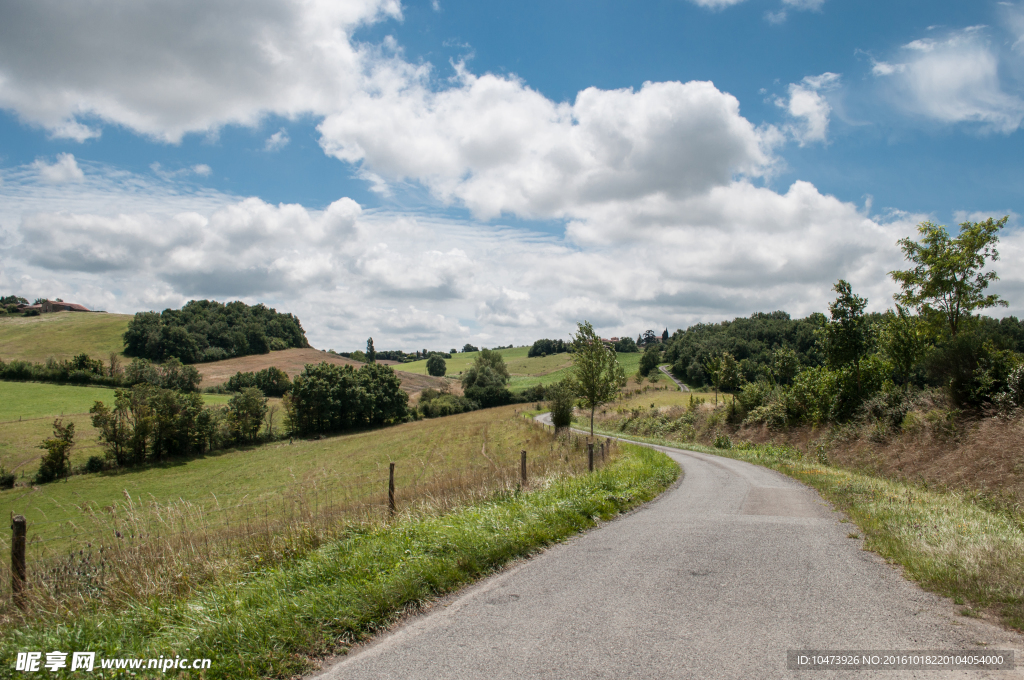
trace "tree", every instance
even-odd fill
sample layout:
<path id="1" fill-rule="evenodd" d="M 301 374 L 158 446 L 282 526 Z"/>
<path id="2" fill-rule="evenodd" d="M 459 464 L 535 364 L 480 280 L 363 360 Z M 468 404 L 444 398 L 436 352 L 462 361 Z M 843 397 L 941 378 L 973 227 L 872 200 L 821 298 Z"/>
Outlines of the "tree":
<path id="1" fill-rule="evenodd" d="M 432 354 L 427 361 L 426 366 L 429 375 L 439 377 L 446 375 L 446 362 L 439 354 Z"/>
<path id="2" fill-rule="evenodd" d="M 376 353 L 372 337 L 367 340 L 365 356 L 366 354 L 366 361 L 369 365 L 375 363 L 376 357 Z"/>
<path id="3" fill-rule="evenodd" d="M 669 333 L 667 327 L 666 327 L 663 332 L 661 338 L 662 336 L 662 343 L 668 343 L 669 337 Z"/>
<path id="4" fill-rule="evenodd" d="M 962 222 L 958 237 L 950 238 L 945 226 L 924 222 L 919 225 L 920 243 L 905 237 L 898 242 L 907 260 L 914 264 L 913 268 L 903 271 L 891 271 L 890 276 L 904 289 L 894 297 L 899 304 L 916 308 L 921 316 L 941 319 L 944 327 L 954 339 L 976 310 L 1007 305 L 997 294 L 983 294 L 990 282 L 999 279 L 994 271 L 982 272 L 988 260 L 998 260 L 998 231 L 1006 225 L 1008 215 L 999 220 L 989 219 L 983 222 Z"/>
<path id="5" fill-rule="evenodd" d="M 639 366 L 639 372 L 641 376 L 645 377 L 649 376 L 651 372 L 655 370 L 661 359 L 661 350 L 657 344 L 649 344 L 645 350 L 641 358 Z"/>
<path id="6" fill-rule="evenodd" d="M 268 401 L 259 388 L 255 387 L 246 387 L 238 394 L 231 398 L 228 405 L 229 420 L 237 438 L 242 441 L 251 442 L 256 440 L 266 414 Z"/>
<path id="7" fill-rule="evenodd" d="M 476 352 L 480 349 L 470 343 L 466 343 L 463 347 L 461 351 L 464 353 L 471 352 Z"/>
<path id="8" fill-rule="evenodd" d="M 590 412 L 591 436 L 594 432 L 594 414 L 597 407 L 614 399 L 626 381 L 626 377 L 613 349 L 606 347 L 589 322 L 578 323 L 578 332 L 571 340 L 573 347 L 572 367 L 569 378 L 573 391 Z"/>
<path id="9" fill-rule="evenodd" d="M 924 355 L 928 345 L 928 340 L 918 317 L 910 315 L 902 305 L 896 304 L 896 313 L 891 310 L 887 311 L 879 325 L 878 346 L 882 353 L 891 362 L 896 379 L 905 386 L 909 384 L 913 370 Z"/>
<path id="10" fill-rule="evenodd" d="M 556 432 L 570 426 L 575 405 L 575 395 L 571 384 L 563 379 L 549 387 L 547 395 L 553 424 Z"/>
<path id="11" fill-rule="evenodd" d="M 658 341 L 658 336 L 653 330 L 649 329 L 643 333 L 642 337 L 636 342 L 640 346 L 648 346 L 652 344 L 656 344 Z"/>
<path id="12" fill-rule="evenodd" d="M 739 366 L 732 354 L 728 352 L 723 352 L 718 355 L 714 355 L 705 361 L 704 370 L 710 378 L 715 390 L 715 404 L 717 405 L 718 392 L 723 388 L 733 388 L 739 385 Z"/>
<path id="13" fill-rule="evenodd" d="M 635 353 L 640 351 L 636 343 L 629 337 L 623 337 L 613 344 L 613 349 L 618 353 Z"/>
<path id="14" fill-rule="evenodd" d="M 61 477 L 66 478 L 70 473 L 70 454 L 74 444 L 75 427 L 73 422 L 64 423 L 59 417 L 53 424 L 53 436 L 43 441 L 40 447 L 46 450 L 40 462 L 40 466 L 36 476 L 36 483 L 45 483 Z"/>
<path id="15" fill-rule="evenodd" d="M 829 304 L 830 318 L 822 329 L 822 340 L 827 362 L 833 368 L 841 368 L 851 364 L 855 367 L 858 391 L 861 386 L 860 362 L 867 353 L 870 343 L 868 321 L 863 311 L 867 304 L 867 299 L 854 294 L 850 285 L 847 281 L 840 279 L 832 288 L 838 293 L 837 298 Z"/>
<path id="16" fill-rule="evenodd" d="M 466 371 L 461 380 L 465 396 L 477 402 L 483 407 L 488 407 L 509 404 L 513 398 L 506 386 L 509 378 L 509 372 L 501 354 L 494 350 L 483 349 L 474 360 L 474 364 Z"/>

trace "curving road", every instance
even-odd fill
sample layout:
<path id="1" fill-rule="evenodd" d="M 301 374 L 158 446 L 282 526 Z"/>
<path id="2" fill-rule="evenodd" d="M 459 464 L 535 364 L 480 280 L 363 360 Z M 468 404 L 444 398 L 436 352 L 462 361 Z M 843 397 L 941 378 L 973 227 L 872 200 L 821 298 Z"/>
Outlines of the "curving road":
<path id="1" fill-rule="evenodd" d="M 878 650 L 942 650 L 991 648 L 1016 650 L 1017 659 L 1024 663 L 1024 639 L 982 620 L 960 617 L 949 600 L 924 592 L 847 535 L 856 527 L 846 523 L 812 490 L 778 473 L 736 460 L 656 446 L 677 461 L 686 473 L 681 483 L 645 507 L 542 553 L 439 603 L 374 642 L 354 651 L 315 677 L 337 679 L 438 679 L 611 678 L 787 678 L 1022 677 L 1020 671 L 788 671 L 788 649 Z"/>
<path id="2" fill-rule="evenodd" d="M 660 364 L 657 368 L 671 380 L 676 383 L 682 392 L 689 392 L 690 388 L 678 379 L 671 373 L 669 368 Z"/>

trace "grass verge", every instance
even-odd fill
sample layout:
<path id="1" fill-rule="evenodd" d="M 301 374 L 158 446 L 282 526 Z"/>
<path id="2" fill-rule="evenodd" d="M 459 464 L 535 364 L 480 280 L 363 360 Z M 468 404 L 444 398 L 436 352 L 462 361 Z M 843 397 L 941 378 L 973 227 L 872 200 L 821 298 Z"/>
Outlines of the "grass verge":
<path id="1" fill-rule="evenodd" d="M 0 645 L 0 677 L 12 677 L 16 652 L 28 650 L 95 651 L 99 657 L 203 657 L 213 659 L 213 667 L 199 676 L 210 678 L 286 677 L 314 669 L 317 658 L 346 650 L 351 644 L 380 631 L 406 612 L 437 596 L 452 591 L 521 557 L 525 557 L 655 497 L 680 476 L 679 467 L 664 455 L 643 447 L 627 446 L 607 467 L 588 475 L 550 477 L 535 491 L 506 490 L 482 502 L 439 516 L 408 515 L 391 524 L 367 528 L 353 527 L 350 536 L 322 547 L 300 559 L 265 570 L 254 569 L 241 580 L 207 589 L 185 600 L 146 601 L 127 611 L 86 613 L 60 625 L 39 622 L 6 632 Z"/>
<path id="2" fill-rule="evenodd" d="M 660 438 L 626 436 L 630 440 L 684 448 L 729 457 L 771 468 L 811 486 L 860 528 L 865 548 L 902 567 L 905 576 L 929 590 L 954 599 L 955 603 L 972 605 L 961 613 L 974 616 L 978 610 L 987 610 L 1009 626 L 1024 631 L 1024 516 L 1004 506 L 987 507 L 979 495 L 963 490 L 941 490 L 826 465 L 820 460 L 807 460 L 799 450 L 783 445 L 744 443 L 728 450 Z M 601 434 L 619 436 L 623 434 L 605 430 Z"/>

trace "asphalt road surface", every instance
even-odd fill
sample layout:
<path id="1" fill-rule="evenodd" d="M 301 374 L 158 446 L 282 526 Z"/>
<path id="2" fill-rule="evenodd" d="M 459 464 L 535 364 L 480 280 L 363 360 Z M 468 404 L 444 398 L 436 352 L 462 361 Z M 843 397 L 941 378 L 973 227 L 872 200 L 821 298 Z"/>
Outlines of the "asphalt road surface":
<path id="1" fill-rule="evenodd" d="M 1021 671 L 810 671 L 787 668 L 787 650 L 1015 650 L 1017 662 L 1024 664 L 1024 639 L 993 624 L 959 615 L 952 602 L 921 590 L 847 534 L 857 531 L 809 488 L 775 472 L 735 460 L 655 446 L 670 455 L 685 471 L 683 482 L 643 508 L 557 546 L 444 600 L 326 668 L 316 678 L 394 680 L 573 678 L 753 678 L 951 678 L 1024 677 Z"/>
<path id="2" fill-rule="evenodd" d="M 670 378 L 673 382 L 677 384 L 681 391 L 686 392 L 690 391 L 689 387 L 679 380 L 671 373 L 669 367 L 665 366 L 658 366 L 658 368 L 662 373 Z"/>

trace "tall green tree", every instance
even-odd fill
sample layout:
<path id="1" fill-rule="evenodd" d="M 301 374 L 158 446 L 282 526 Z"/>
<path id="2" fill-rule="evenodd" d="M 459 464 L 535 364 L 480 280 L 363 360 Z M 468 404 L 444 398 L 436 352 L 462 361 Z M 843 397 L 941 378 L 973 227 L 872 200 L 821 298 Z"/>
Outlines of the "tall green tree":
<path id="1" fill-rule="evenodd" d="M 366 361 L 369 365 L 375 363 L 376 357 L 376 352 L 374 347 L 373 338 L 371 337 L 367 339 L 366 350 Z"/>
<path id="2" fill-rule="evenodd" d="M 909 385 L 914 368 L 923 357 L 928 347 L 928 339 L 919 317 L 909 314 L 906 308 L 897 303 L 895 312 L 888 310 L 878 326 L 878 346 L 883 355 L 891 362 L 896 380 L 905 386 Z"/>
<path id="3" fill-rule="evenodd" d="M 838 297 L 829 305 L 830 317 L 822 329 L 822 343 L 828 364 L 833 368 L 840 368 L 850 365 L 854 365 L 859 391 L 861 386 L 860 363 L 867 353 L 870 346 L 870 331 L 867 318 L 863 312 L 869 300 L 853 293 L 851 285 L 846 281 L 841 279 L 832 287 Z"/>
<path id="4" fill-rule="evenodd" d="M 998 220 L 989 219 L 983 222 L 962 222 L 957 237 L 950 237 L 945 226 L 924 222 L 919 225 L 920 241 L 903 238 L 898 242 L 907 260 L 914 265 L 911 269 L 890 272 L 890 276 L 902 286 L 902 292 L 894 296 L 897 302 L 906 306 L 916 308 L 921 316 L 940 319 L 952 338 L 956 337 L 975 310 L 1008 305 L 996 294 L 984 294 L 990 282 L 999 279 L 994 271 L 984 271 L 987 262 L 998 260 L 998 233 L 1006 224 L 1008 215 Z"/>
<path id="5" fill-rule="evenodd" d="M 429 375 L 437 377 L 445 376 L 446 372 L 446 363 L 443 357 L 436 353 L 431 355 L 427 361 L 426 366 Z"/>
<path id="6" fill-rule="evenodd" d="M 230 400 L 228 406 L 228 418 L 235 436 L 240 440 L 246 442 L 254 442 L 257 438 L 268 408 L 268 400 L 258 387 L 246 387 Z"/>
<path id="7" fill-rule="evenodd" d="M 641 376 L 646 377 L 653 371 L 656 370 L 657 366 L 661 359 L 661 346 L 653 342 L 647 346 L 641 358 L 639 366 L 639 372 Z"/>
<path id="8" fill-rule="evenodd" d="M 568 378 L 573 390 L 585 408 L 590 410 L 591 437 L 594 432 L 594 415 L 597 407 L 614 399 L 626 382 L 626 377 L 613 349 L 606 347 L 589 322 L 578 323 L 578 333 L 570 339 L 573 346 L 572 367 Z"/>

